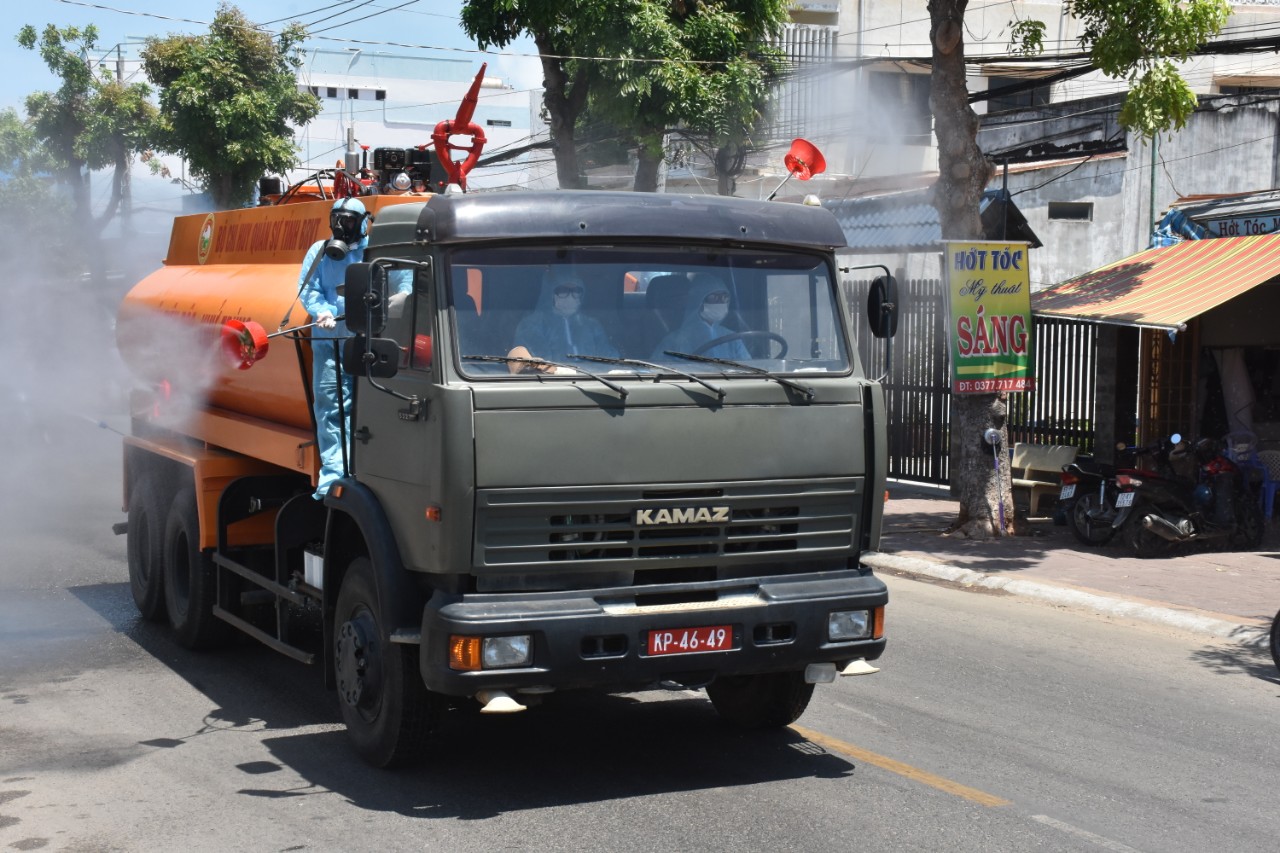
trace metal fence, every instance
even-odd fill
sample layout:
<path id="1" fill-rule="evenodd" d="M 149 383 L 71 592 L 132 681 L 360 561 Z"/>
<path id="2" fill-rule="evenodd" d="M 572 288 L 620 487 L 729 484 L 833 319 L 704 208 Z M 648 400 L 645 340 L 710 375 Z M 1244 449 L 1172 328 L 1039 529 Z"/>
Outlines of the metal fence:
<path id="1" fill-rule="evenodd" d="M 949 482 L 950 379 L 947 334 L 948 313 L 944 285 L 941 279 L 912 279 L 899 282 L 899 323 L 889 354 L 890 370 L 886 370 L 886 349 L 883 341 L 872 337 L 863 322 L 855 316 L 858 352 L 867 374 L 883 382 L 889 414 L 889 477 L 906 480 L 942 484 Z M 1037 318 L 1034 324 L 1035 392 L 1009 394 L 1008 441 L 1075 445 L 1085 452 L 1093 452 L 1098 335 L 1094 324 Z M 844 281 L 843 286 L 856 315 L 863 313 L 871 278 Z"/>

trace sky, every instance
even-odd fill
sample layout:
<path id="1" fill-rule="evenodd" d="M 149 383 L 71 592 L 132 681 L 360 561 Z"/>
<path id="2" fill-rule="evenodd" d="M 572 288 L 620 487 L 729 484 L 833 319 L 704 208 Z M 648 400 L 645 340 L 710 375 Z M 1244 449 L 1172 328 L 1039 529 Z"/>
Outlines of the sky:
<path id="1" fill-rule="evenodd" d="M 488 62 L 487 76 L 504 78 L 518 89 L 541 86 L 541 72 L 531 40 L 524 37 L 501 51 L 481 53 L 460 28 L 458 0 L 240 0 L 234 3 L 252 22 L 278 27 L 291 20 L 301 21 L 317 36 L 306 45 L 337 50 L 360 41 L 361 47 L 400 54 L 448 58 L 473 58 L 478 71 L 480 62 Z M 51 23 L 61 27 L 94 24 L 99 30 L 99 55 L 108 55 L 115 45 L 148 37 L 179 33 L 206 34 L 219 4 L 216 0 L 24 0 L 7 5 L 5 21 L 0 27 L 0 66 L 6 70 L 0 77 L 0 109 L 12 108 L 25 117 L 24 100 L 30 92 L 56 89 L 58 81 L 35 52 L 19 47 L 15 37 L 23 25 L 30 24 L 39 31 Z"/>

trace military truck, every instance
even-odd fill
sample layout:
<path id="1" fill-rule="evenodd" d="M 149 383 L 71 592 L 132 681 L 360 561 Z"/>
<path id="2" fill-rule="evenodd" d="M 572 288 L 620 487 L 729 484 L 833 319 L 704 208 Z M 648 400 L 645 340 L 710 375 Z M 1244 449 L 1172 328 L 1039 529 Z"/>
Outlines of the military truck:
<path id="1" fill-rule="evenodd" d="M 863 373 L 852 335 L 892 332 L 893 307 L 881 280 L 870 312 L 845 304 L 834 253 L 846 240 L 834 217 L 821 207 L 673 194 L 562 191 L 381 195 L 365 199 L 375 214 L 364 262 L 347 269 L 344 369 L 356 378 L 345 476 L 319 501 L 312 497 L 317 468 L 309 395 L 307 333 L 293 332 L 239 364 L 225 363 L 226 324 L 296 327 L 298 265 L 307 244 L 326 235 L 328 200 L 178 218 L 165 267 L 143 281 L 124 300 L 118 325 L 121 351 L 147 387 L 135 396 L 133 432 L 125 441 L 124 489 L 131 589 L 144 617 L 168 620 L 179 643 L 194 648 L 217 646 L 236 630 L 323 671 L 359 755 L 377 767 L 417 761 L 451 709 L 468 705 L 493 713 L 521 711 L 557 690 L 703 689 L 726 722 L 748 728 L 787 726 L 803 712 L 817 683 L 869 672 L 884 648 L 885 587 L 859 559 L 879 542 L 886 471 L 886 409 L 881 387 Z M 565 281 L 579 289 L 578 324 L 591 323 L 590 347 L 542 352 L 522 338 L 548 310 Z M 729 309 L 714 327 L 698 314 L 708 281 Z M 389 298 L 387 280 L 398 271 L 411 273 L 412 289 L 404 301 Z"/>

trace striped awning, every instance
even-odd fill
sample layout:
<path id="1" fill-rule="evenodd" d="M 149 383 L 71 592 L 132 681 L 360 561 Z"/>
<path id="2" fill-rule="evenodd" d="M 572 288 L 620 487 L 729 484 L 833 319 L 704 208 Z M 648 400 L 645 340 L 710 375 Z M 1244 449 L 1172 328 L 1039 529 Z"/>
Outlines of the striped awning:
<path id="1" fill-rule="evenodd" d="M 1122 325 L 1181 330 L 1189 320 L 1273 278 L 1280 275 L 1280 233 L 1255 236 L 1184 241 L 1175 245 L 1147 250 L 1031 295 L 1033 315 Z"/>

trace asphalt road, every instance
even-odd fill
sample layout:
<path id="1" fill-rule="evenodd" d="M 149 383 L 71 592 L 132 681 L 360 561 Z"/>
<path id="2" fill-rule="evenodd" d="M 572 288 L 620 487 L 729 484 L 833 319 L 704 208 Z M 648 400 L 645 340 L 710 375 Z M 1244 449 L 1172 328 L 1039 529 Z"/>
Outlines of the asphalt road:
<path id="1" fill-rule="evenodd" d="M 451 720 L 427 768 L 391 773 L 366 768 L 351 752 L 319 673 L 251 644 L 212 654 L 188 653 L 136 617 L 127 587 L 123 540 L 109 533 L 120 513 L 118 436 L 81 424 L 57 453 L 15 460 L 0 477 L 4 508 L 0 537 L 0 849 L 99 850 L 772 850 L 1153 851 L 1274 849 L 1280 836 L 1276 770 L 1280 765 L 1280 681 L 1264 651 L 1217 644 L 1149 626 L 1120 624 L 1028 602 L 890 578 L 889 650 L 881 673 L 820 687 L 809 710 L 792 730 L 747 736 L 724 729 L 701 693 L 552 696 L 543 706 L 509 718 L 467 715 Z"/>

